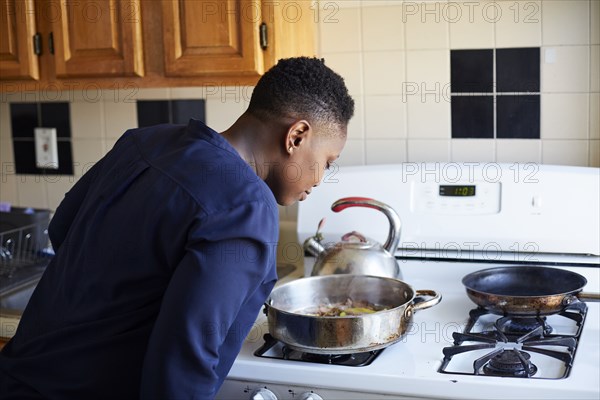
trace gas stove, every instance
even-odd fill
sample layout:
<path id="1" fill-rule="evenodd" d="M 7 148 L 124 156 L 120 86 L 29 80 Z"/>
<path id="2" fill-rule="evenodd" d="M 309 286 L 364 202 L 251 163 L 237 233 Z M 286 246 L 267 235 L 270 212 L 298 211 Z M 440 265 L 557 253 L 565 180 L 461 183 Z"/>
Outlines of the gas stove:
<path id="1" fill-rule="evenodd" d="M 582 301 L 554 315 L 530 317 L 498 316 L 482 308 L 477 308 L 470 311 L 467 325 L 463 332 L 453 332 L 454 345 L 443 349 L 444 358 L 439 371 L 444 373 L 491 376 L 554 379 L 567 377 L 573 364 L 581 332 L 583 328 L 588 307 Z M 536 364 L 544 365 L 542 369 Z"/>
<path id="2" fill-rule="evenodd" d="M 403 224 L 401 240 L 396 256 L 402 272 L 402 279 L 416 290 L 432 289 L 442 293 L 443 299 L 437 306 L 416 313 L 403 339 L 376 353 L 329 357 L 300 354 L 269 337 L 266 316 L 260 313 L 217 398 L 222 399 L 398 399 L 418 398 L 441 399 L 471 399 L 490 398 L 599 399 L 600 392 L 600 303 L 589 301 L 556 314 L 523 319 L 493 314 L 477 307 L 468 297 L 461 280 L 468 273 L 496 266 L 519 267 L 525 265 L 549 266 L 576 272 L 587 278 L 586 293 L 600 293 L 600 216 L 598 212 L 600 171 L 592 168 L 537 166 L 535 182 L 515 182 L 514 172 L 523 166 L 497 164 L 493 166 L 510 178 L 492 181 L 484 174 L 492 167 L 468 165 L 425 164 L 346 168 L 335 175 L 335 182 L 323 183 L 300 207 L 296 235 L 286 246 L 299 248 L 305 238 L 313 234 L 320 218 L 328 216 L 323 232 L 327 240 L 336 241 L 346 232 L 356 230 L 382 243 L 387 232 L 386 218 L 361 208 L 334 215 L 328 208 L 338 198 L 358 195 L 371 197 L 391 205 L 400 215 Z M 298 256 L 287 261 L 295 267 L 278 285 L 310 275 L 315 258 Z M 451 179 L 444 175 L 451 167 L 470 174 L 470 179 Z M 442 196 L 436 186 L 444 186 L 443 193 L 466 194 L 462 196 Z M 356 359 L 360 359 L 356 366 L 345 363 Z M 358 190 L 355 182 L 366 182 Z M 482 196 L 465 196 L 474 192 Z"/>

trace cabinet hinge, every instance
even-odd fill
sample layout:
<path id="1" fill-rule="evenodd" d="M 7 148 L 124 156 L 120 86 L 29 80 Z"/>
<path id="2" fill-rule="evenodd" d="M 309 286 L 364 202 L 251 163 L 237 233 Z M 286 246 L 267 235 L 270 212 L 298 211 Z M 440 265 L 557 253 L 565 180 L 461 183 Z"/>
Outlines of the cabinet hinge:
<path id="1" fill-rule="evenodd" d="M 49 36 L 49 40 L 48 45 L 50 54 L 54 54 L 54 47 L 53 32 L 50 32 Z"/>
<path id="2" fill-rule="evenodd" d="M 263 22 L 259 27 L 260 45 L 263 50 L 266 50 L 268 46 L 268 42 L 267 27 L 266 23 Z"/>
<path id="3" fill-rule="evenodd" d="M 33 35 L 33 48 L 34 54 L 39 55 L 41 55 L 42 51 L 42 37 L 40 33 L 37 33 Z"/>

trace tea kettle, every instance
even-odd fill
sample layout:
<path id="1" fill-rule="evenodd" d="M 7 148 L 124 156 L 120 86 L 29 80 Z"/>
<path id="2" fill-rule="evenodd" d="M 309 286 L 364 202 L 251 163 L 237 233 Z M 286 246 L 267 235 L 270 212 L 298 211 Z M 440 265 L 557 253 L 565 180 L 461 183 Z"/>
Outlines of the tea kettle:
<path id="1" fill-rule="evenodd" d="M 356 197 L 346 197 L 338 200 L 332 204 L 331 209 L 336 213 L 351 207 L 363 207 L 375 209 L 385 214 L 389 221 L 390 225 L 388 237 L 383 246 L 379 243 L 367 238 L 355 231 L 347 233 L 342 237 L 342 241 L 326 247 L 322 243 L 323 237 L 320 232 L 325 219 L 321 219 L 315 236 L 308 238 L 304 243 L 304 249 L 313 256 L 317 257 L 311 275 L 349 274 L 372 275 L 402 279 L 400 268 L 394 256 L 394 252 L 397 248 L 400 238 L 401 223 L 398 214 L 388 205 L 370 198 Z"/>

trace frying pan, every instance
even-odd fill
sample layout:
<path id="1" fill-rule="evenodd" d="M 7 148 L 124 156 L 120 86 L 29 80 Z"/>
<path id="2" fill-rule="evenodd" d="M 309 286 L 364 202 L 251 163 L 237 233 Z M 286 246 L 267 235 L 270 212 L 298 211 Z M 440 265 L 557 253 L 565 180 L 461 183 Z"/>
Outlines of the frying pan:
<path id="1" fill-rule="evenodd" d="M 581 292 L 587 281 L 584 277 L 579 274 L 569 271 L 555 268 L 524 266 L 517 266 L 513 267 L 500 267 L 481 270 L 467 275 L 461 280 L 470 299 L 476 304 L 496 314 L 505 315 L 532 316 L 556 314 L 570 306 L 576 305 L 580 298 L 597 300 L 599 295 L 585 294 Z"/>

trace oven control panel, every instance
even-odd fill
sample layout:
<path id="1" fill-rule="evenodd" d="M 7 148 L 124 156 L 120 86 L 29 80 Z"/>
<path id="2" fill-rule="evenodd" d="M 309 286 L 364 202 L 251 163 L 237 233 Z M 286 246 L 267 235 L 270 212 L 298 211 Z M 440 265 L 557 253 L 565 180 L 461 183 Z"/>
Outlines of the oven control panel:
<path id="1" fill-rule="evenodd" d="M 416 213 L 423 214 L 468 215 L 475 215 L 496 214 L 500 212 L 501 204 L 501 182 L 492 182 L 476 181 L 474 182 L 455 182 L 451 183 L 443 182 L 412 182 L 411 189 L 411 210 Z"/>
<path id="2" fill-rule="evenodd" d="M 366 399 L 373 400 L 385 400 L 390 399 L 401 400 L 409 398 L 373 393 L 355 392 L 322 388 L 310 388 L 292 385 L 280 384 L 262 384 L 258 383 L 226 379 L 215 400 L 236 399 L 277 400 L 314 400 L 333 399 L 362 400 Z"/>

